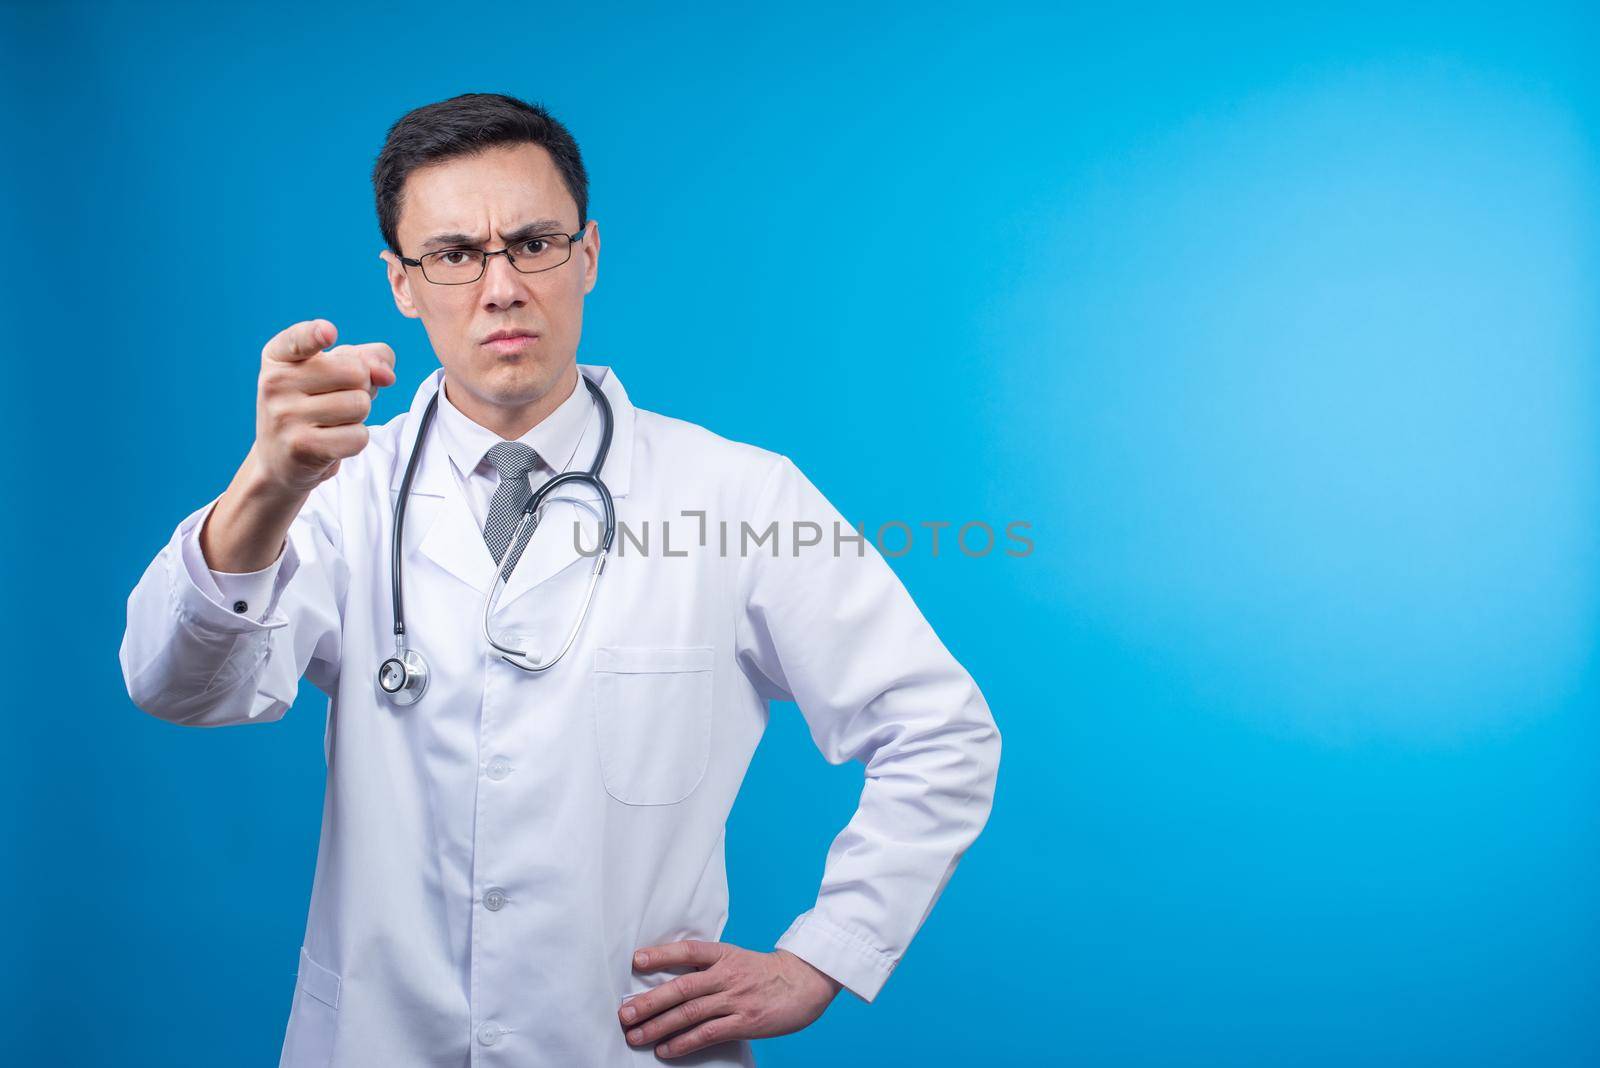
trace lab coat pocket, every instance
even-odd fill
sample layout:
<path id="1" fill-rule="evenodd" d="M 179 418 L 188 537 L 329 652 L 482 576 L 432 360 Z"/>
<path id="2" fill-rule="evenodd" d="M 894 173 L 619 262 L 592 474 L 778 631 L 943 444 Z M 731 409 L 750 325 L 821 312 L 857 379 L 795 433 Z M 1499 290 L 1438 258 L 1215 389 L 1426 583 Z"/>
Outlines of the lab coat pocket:
<path id="1" fill-rule="evenodd" d="M 684 800 L 702 780 L 709 760 L 714 650 L 710 647 L 638 647 L 600 647 L 595 654 L 593 681 L 593 708 L 600 768 L 605 789 L 617 801 L 631 805 L 669 805 Z"/>
<path id="2" fill-rule="evenodd" d="M 293 1005 L 284 1045 L 280 1068 L 324 1068 L 331 1063 L 338 1014 L 341 980 L 338 974 L 317 963 L 302 946 Z"/>

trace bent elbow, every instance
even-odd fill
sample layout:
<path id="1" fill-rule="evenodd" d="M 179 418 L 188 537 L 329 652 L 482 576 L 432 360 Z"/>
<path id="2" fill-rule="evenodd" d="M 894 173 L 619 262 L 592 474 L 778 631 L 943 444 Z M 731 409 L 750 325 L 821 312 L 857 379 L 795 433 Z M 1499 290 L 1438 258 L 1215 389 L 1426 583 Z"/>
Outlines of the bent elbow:
<path id="1" fill-rule="evenodd" d="M 994 798 L 1002 750 L 1002 735 L 988 704 L 974 683 L 974 728 L 971 734 L 969 751 L 976 767 L 975 778 L 975 790 L 983 799 L 985 821 Z"/>

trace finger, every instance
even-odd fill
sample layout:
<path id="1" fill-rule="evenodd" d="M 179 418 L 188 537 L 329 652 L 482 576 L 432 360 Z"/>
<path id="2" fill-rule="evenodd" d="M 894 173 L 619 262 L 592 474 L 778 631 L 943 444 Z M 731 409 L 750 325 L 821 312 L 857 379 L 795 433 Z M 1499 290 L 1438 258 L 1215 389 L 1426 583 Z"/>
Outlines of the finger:
<path id="1" fill-rule="evenodd" d="M 653 1042 L 693 1027 L 719 1016 L 727 1015 L 732 1007 L 727 996 L 720 991 L 710 996 L 694 998 L 670 1009 L 629 1030 L 626 1037 L 629 1044 L 638 1045 Z"/>
<path id="2" fill-rule="evenodd" d="M 360 424 L 338 427 L 303 427 L 296 431 L 289 440 L 289 453 L 295 463 L 309 466 L 321 466 L 356 455 L 364 449 L 369 439 L 368 427 Z"/>
<path id="3" fill-rule="evenodd" d="M 658 969 L 670 966 L 688 964 L 703 966 L 714 963 L 722 957 L 726 947 L 721 943 L 693 940 L 686 940 L 656 946 L 645 947 L 635 952 L 634 965 L 637 969 Z"/>
<path id="4" fill-rule="evenodd" d="M 322 318 L 294 324 L 273 337 L 264 348 L 264 357 L 283 362 L 299 362 L 309 358 L 333 342 L 337 336 L 337 328 L 330 322 Z"/>
<path id="5" fill-rule="evenodd" d="M 658 1056 L 668 1057 L 679 1056 L 700 1050 L 716 1044 L 746 1037 L 752 1037 L 742 1018 L 736 1015 L 724 1015 L 705 1021 L 691 1030 L 656 1047 L 655 1052 Z"/>
<path id="6" fill-rule="evenodd" d="M 619 1017 L 625 1025 L 647 1020 L 659 1013 L 691 999 L 708 995 L 721 989 L 719 978 L 705 971 L 696 971 L 679 976 L 627 1001 L 619 1010 Z"/>
<path id="7" fill-rule="evenodd" d="M 392 348 L 385 343 L 377 342 L 354 346 L 365 363 L 368 370 L 371 392 L 375 397 L 377 389 L 393 384 L 396 379 L 394 372 L 395 357 Z"/>
<path id="8" fill-rule="evenodd" d="M 371 366 L 350 346 L 340 345 L 325 351 L 315 358 L 292 366 L 277 381 L 300 393 L 312 395 L 343 390 L 371 390 Z"/>
<path id="9" fill-rule="evenodd" d="M 392 374 L 384 370 L 381 358 L 372 353 L 373 343 L 359 345 L 341 345 L 322 353 L 317 360 L 309 361 L 299 369 L 309 376 L 308 381 L 328 380 L 338 384 L 314 388 L 304 388 L 302 392 L 311 393 L 330 391 L 334 388 L 360 389 L 374 400 L 380 387 L 392 383 Z M 375 365 L 379 374 L 388 374 L 387 378 L 375 383 L 373 378 Z M 316 364 L 324 364 L 327 369 L 325 373 L 319 373 L 321 369 L 312 367 Z"/>
<path id="10" fill-rule="evenodd" d="M 391 346 L 381 343 L 372 343 L 376 351 L 383 357 L 385 365 L 392 371 L 395 365 L 395 354 Z"/>
<path id="11" fill-rule="evenodd" d="M 370 413 L 372 398 L 364 388 L 318 394 L 307 399 L 296 410 L 298 415 L 310 425 L 320 427 L 338 427 L 362 423 Z"/>
<path id="12" fill-rule="evenodd" d="M 343 426 L 319 428 L 313 431 L 317 445 L 324 455 L 341 459 L 355 456 L 364 449 L 369 440 L 369 430 L 365 425 L 358 423 Z"/>

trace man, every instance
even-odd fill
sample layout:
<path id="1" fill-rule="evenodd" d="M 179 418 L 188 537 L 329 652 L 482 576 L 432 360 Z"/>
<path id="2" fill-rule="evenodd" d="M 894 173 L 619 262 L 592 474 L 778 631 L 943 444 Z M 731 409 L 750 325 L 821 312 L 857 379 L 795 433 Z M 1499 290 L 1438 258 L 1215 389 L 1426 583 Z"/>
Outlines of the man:
<path id="1" fill-rule="evenodd" d="M 576 364 L 584 299 L 596 283 L 600 244 L 577 143 L 545 110 L 499 94 L 469 94 L 411 111 L 392 127 L 373 173 L 388 281 L 401 314 L 421 319 L 440 362 L 403 415 L 372 429 L 362 425 L 378 389 L 395 383 L 393 350 L 381 343 L 335 345 L 335 324 L 319 318 L 287 327 L 262 350 L 255 441 L 225 493 L 183 519 L 131 594 L 120 662 L 132 701 L 154 716 L 194 727 L 272 721 L 286 713 L 303 675 L 329 696 L 324 815 L 309 915 L 281 1065 L 628 1065 L 666 1057 L 699 1064 L 753 1064 L 749 1040 L 792 1032 L 814 1021 L 842 987 L 873 1000 L 989 814 L 1001 741 L 982 694 L 933 633 L 891 570 L 787 458 L 633 406 L 611 368 Z M 818 899 L 766 953 L 717 942 L 727 917 L 724 823 L 774 700 L 796 700 L 824 757 L 867 765 L 860 806 L 828 852 Z M 599 496 L 575 491 L 544 511 L 537 536 L 515 533 L 528 496 L 561 470 L 585 470 L 602 452 L 608 406 L 612 433 L 601 471 L 622 529 L 585 613 Z M 426 655 L 427 682 L 415 704 L 394 700 L 375 672 L 399 645 Z M 494 593 L 494 640 L 527 653 L 527 667 L 503 657 L 484 635 L 484 599 Z M 397 501 L 404 504 L 399 581 L 390 564 Z M 570 649 L 548 666 L 579 619 Z"/>

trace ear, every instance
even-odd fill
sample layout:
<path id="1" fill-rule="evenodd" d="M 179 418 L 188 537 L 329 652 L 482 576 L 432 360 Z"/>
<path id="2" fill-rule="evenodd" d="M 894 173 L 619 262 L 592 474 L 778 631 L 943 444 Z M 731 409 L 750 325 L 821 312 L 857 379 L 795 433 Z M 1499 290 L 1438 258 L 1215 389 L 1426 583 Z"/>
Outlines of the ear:
<path id="1" fill-rule="evenodd" d="M 412 274 L 391 249 L 382 249 L 379 255 L 386 265 L 386 272 L 396 306 L 402 315 L 411 318 L 420 318 L 420 314 L 414 303 L 411 290 Z"/>
<path id="2" fill-rule="evenodd" d="M 592 292 L 597 280 L 600 239 L 598 222 L 591 218 L 587 223 L 585 235 L 581 242 L 582 253 L 586 258 L 584 278 L 584 294 Z"/>

